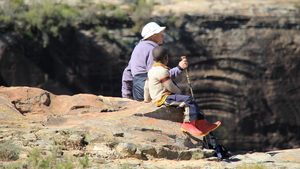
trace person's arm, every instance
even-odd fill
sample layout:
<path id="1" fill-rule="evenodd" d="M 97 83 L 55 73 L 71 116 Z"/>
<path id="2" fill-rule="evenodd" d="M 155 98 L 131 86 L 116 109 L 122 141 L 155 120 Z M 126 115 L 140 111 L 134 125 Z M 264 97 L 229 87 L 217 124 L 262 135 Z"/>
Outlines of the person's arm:
<path id="1" fill-rule="evenodd" d="M 133 78 L 131 74 L 130 66 L 128 66 L 124 69 L 122 77 L 122 88 L 121 90 L 123 99 L 124 98 L 128 98 L 132 99 L 133 98 L 132 95 L 132 82 Z"/>
<path id="2" fill-rule="evenodd" d="M 132 91 L 131 93 L 132 87 L 132 81 L 123 81 L 122 84 L 122 96 L 123 98 L 127 98 L 131 99 L 133 98 L 132 95 Z"/>
<path id="3" fill-rule="evenodd" d="M 144 102 L 147 103 L 151 101 L 151 99 L 149 89 L 149 83 L 148 79 L 146 79 L 144 89 Z"/>

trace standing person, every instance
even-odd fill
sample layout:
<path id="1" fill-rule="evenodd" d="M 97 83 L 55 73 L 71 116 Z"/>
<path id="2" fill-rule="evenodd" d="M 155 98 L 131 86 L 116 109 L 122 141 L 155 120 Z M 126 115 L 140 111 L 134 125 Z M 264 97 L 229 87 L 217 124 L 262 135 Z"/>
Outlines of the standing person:
<path id="1" fill-rule="evenodd" d="M 181 128 L 184 131 L 196 135 L 204 136 L 219 127 L 221 123 L 220 120 L 214 123 L 210 123 L 206 120 L 204 115 L 198 106 L 192 98 L 192 97 L 185 95 L 181 95 L 181 92 L 177 85 L 173 82 L 174 78 L 170 76 L 169 69 L 166 65 L 168 62 L 168 54 L 167 49 L 161 46 L 153 48 L 153 58 L 155 62 L 151 69 L 148 72 L 148 78 L 146 81 L 144 88 L 144 102 L 148 102 L 152 101 L 158 106 L 164 105 L 169 106 L 173 106 L 180 107 L 184 108 L 184 119 Z"/>
<path id="2" fill-rule="evenodd" d="M 122 79 L 122 97 L 126 98 L 130 98 L 134 99 L 138 101 L 143 101 L 144 90 L 144 86 L 147 75 L 147 73 L 154 63 L 152 53 L 152 49 L 158 46 L 163 43 L 164 36 L 163 32 L 167 27 L 160 26 L 154 22 L 148 22 L 143 28 L 141 34 L 143 38 L 141 40 L 136 46 L 133 51 L 128 66 L 124 69 Z M 178 66 L 170 70 L 170 75 L 175 76 L 179 75 L 182 71 L 187 68 L 188 64 L 186 59 L 179 62 Z"/>

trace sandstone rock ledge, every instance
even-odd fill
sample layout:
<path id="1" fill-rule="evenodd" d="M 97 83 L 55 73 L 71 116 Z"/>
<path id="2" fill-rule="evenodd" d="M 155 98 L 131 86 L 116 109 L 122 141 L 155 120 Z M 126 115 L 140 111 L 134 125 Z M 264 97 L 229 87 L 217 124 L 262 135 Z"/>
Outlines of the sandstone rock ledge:
<path id="1" fill-rule="evenodd" d="M 80 94 L 72 96 L 62 95 L 55 95 L 47 91 L 38 88 L 24 87 L 0 87 L 0 144 L 12 139 L 12 143 L 22 148 L 18 161 L 27 162 L 29 153 L 32 149 L 37 148 L 42 151 L 44 156 L 51 155 L 53 149 L 59 150 L 62 157 L 82 157 L 86 154 L 92 163 L 93 168 L 121 168 L 125 165 L 134 168 L 183 168 L 188 167 L 233 168 L 244 163 L 260 163 L 269 167 L 300 168 L 300 157 L 298 156 L 300 149 L 286 150 L 265 153 L 253 152 L 237 152 L 230 158 L 221 160 L 214 157 L 214 150 L 203 149 L 203 145 L 202 138 L 191 138 L 185 135 L 180 129 L 182 118 L 182 111 L 174 108 L 160 107 L 159 108 L 152 104 L 143 103 L 122 98 L 98 96 L 90 94 Z M 0 162 L 0 167 L 4 167 L 14 162 Z"/>

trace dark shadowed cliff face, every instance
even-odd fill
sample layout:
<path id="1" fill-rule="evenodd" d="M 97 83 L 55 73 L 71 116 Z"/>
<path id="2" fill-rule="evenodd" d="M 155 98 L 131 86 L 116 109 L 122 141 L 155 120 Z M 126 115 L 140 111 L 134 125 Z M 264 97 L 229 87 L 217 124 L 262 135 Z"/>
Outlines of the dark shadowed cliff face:
<path id="1" fill-rule="evenodd" d="M 187 15 L 182 19 L 181 24 L 172 24 L 164 17 L 152 19 L 168 27 L 164 44 L 170 51 L 170 67 L 175 66 L 183 55 L 187 56 L 190 66 L 188 70 L 196 100 L 210 121 L 221 120 L 223 125 L 213 133 L 222 139 L 222 143 L 230 150 L 250 150 L 263 151 L 275 149 L 282 149 L 299 147 L 300 134 L 300 108 L 299 104 L 300 98 L 300 24 L 300 18 L 296 13 L 281 16 L 215 15 Z M 70 31 L 56 39 L 51 39 L 49 45 L 45 48 L 37 46 L 26 46 L 21 48 L 15 35 L 1 34 L 0 77 L 0 85 L 9 86 L 32 86 L 41 88 L 56 94 L 67 94 L 88 93 L 100 95 L 120 97 L 121 81 L 122 72 L 128 61 L 134 45 L 140 39 L 127 30 L 112 30 L 115 40 L 100 37 L 90 31 Z M 190 94 L 184 73 L 176 81 L 185 94 Z"/>
<path id="2" fill-rule="evenodd" d="M 181 32 L 178 40 L 172 39 L 172 43 L 167 45 L 175 59 L 179 54 L 187 56 L 190 64 L 189 71 L 189 75 L 192 82 L 195 97 L 204 112 L 212 122 L 217 119 L 223 122 L 222 127 L 215 132 L 224 139 L 223 142 L 233 148 L 255 150 L 259 151 L 269 149 L 298 147 L 300 138 L 299 132 L 300 118 L 300 109 L 299 104 L 300 93 L 299 89 L 300 83 L 299 75 L 300 69 L 300 54 L 299 17 L 257 17 L 235 16 L 188 16 L 185 23 L 179 31 Z M 189 93 L 188 86 L 184 75 L 182 78 L 179 82 L 181 88 L 185 88 L 185 92 Z M 284 26 L 279 22 L 283 20 L 285 21 Z"/>
<path id="3" fill-rule="evenodd" d="M 13 35 L 1 34 L 0 41 L 1 45 L 0 68 L 0 84 L 6 86 L 25 86 L 38 87 L 52 92 L 56 94 L 64 94 L 91 93 L 112 96 L 120 96 L 120 88 L 122 71 L 125 63 L 121 62 L 125 55 L 130 55 L 126 52 L 130 50 L 121 45 L 117 40 L 113 40 L 103 37 L 101 38 L 91 31 L 76 31 L 71 29 L 65 31 L 60 37 L 49 39 L 50 43 L 44 48 L 39 43 L 33 44 L 28 43 L 22 44 L 18 36 Z"/>

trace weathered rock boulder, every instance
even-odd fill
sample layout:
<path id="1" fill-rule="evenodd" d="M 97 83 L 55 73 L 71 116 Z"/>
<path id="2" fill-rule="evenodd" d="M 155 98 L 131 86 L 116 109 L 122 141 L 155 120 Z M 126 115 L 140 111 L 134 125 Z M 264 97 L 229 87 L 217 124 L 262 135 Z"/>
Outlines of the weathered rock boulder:
<path id="1" fill-rule="evenodd" d="M 59 146 L 64 150 L 82 150 L 98 156 L 109 156 L 110 158 L 133 157 L 142 159 L 155 158 L 180 159 L 185 160 L 191 159 L 194 153 L 202 153 L 202 157 L 214 156 L 213 150 L 208 154 L 202 151 L 203 147 L 202 137 L 196 140 L 187 136 L 180 130 L 182 119 L 182 110 L 170 107 L 157 107 L 153 104 L 139 102 L 132 100 L 120 98 L 98 96 L 90 94 L 80 94 L 71 96 L 63 95 L 55 95 L 47 91 L 38 88 L 22 87 L 0 87 L 1 108 L 0 117 L 0 122 L 6 129 L 19 127 L 27 130 L 22 135 L 24 139 L 18 139 L 18 143 L 26 147 L 36 147 L 43 149 L 50 150 L 49 147 Z M 11 139 L 10 137 L 4 138 L 4 140 Z"/>

